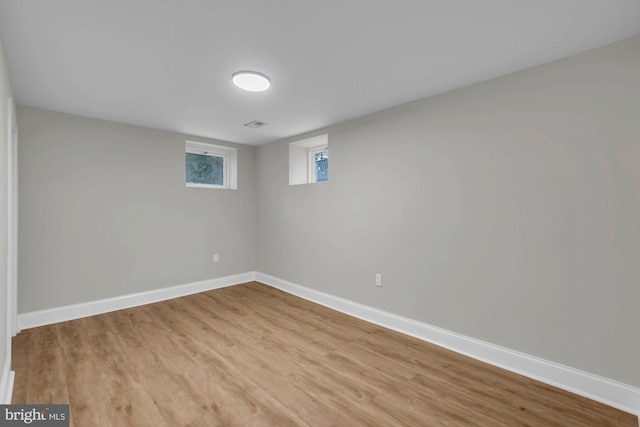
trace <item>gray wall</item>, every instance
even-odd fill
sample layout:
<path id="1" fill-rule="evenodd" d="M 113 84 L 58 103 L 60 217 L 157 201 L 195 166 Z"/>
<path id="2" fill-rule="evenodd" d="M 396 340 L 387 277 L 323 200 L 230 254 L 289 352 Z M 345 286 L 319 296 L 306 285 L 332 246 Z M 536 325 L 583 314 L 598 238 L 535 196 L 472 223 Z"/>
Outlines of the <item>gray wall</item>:
<path id="1" fill-rule="evenodd" d="M 144 128 L 30 108 L 20 107 L 18 113 L 20 134 L 19 149 L 19 313 L 28 312 L 162 288 L 254 270 L 256 241 L 255 148 Z M 185 187 L 184 145 L 186 139 L 231 146 L 238 148 L 238 190 L 222 190 Z M 212 263 L 213 253 L 220 254 L 220 263 Z"/>
<path id="2" fill-rule="evenodd" d="M 184 187 L 184 140 L 189 136 L 29 108 L 19 108 L 20 148 L 19 313 L 27 312 L 139 292 L 256 270 L 312 288 L 636 386 L 640 386 L 640 341 L 637 337 L 640 314 L 640 98 L 640 38 L 635 38 L 567 59 L 396 108 L 299 137 L 329 132 L 330 182 L 289 187 L 288 183 L 288 139 L 257 148 L 235 145 L 239 150 L 239 189 L 233 192 Z M 0 188 L 0 239 L 6 242 L 6 184 L 1 177 Z M 0 162 L 6 161 L 6 120 L 0 123 Z M 0 63 L 2 96 L 10 92 L 4 63 Z M 6 277 L 6 253 L 0 253 L 0 280 Z M 374 286 L 374 273 L 383 273 L 383 288 Z M 6 325 L 0 325 L 0 350 L 4 350 Z M 211 254 L 220 253 L 221 263 L 212 264 Z M 5 322 L 4 306 L 0 305 L 0 322 Z"/>
<path id="3" fill-rule="evenodd" d="M 7 245 L 8 241 L 7 216 L 7 208 L 8 204 L 7 195 L 7 162 L 8 108 L 8 98 L 13 96 L 5 57 L 2 39 L 0 37 L 0 172 L 0 215 L 0 375 L 8 355 L 7 316 Z"/>
<path id="4" fill-rule="evenodd" d="M 306 135 L 258 147 L 258 271 L 390 312 L 640 387 L 640 338 L 640 95 L 640 37 L 635 38 L 570 58 L 402 106 Z M 288 186 L 288 142 L 324 132 L 329 133 L 330 173 L 328 183 Z M 374 273 L 383 273 L 383 288 L 374 286 Z"/>

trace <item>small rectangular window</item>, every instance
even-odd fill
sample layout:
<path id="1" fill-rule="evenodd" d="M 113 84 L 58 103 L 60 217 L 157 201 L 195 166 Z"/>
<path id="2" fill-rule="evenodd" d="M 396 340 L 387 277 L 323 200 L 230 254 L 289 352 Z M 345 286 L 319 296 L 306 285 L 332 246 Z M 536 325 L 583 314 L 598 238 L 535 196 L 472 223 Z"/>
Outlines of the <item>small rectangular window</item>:
<path id="1" fill-rule="evenodd" d="M 328 180 L 328 147 L 315 147 L 309 149 L 309 164 L 308 169 L 310 174 L 309 178 L 309 182 L 323 182 Z"/>
<path id="2" fill-rule="evenodd" d="M 289 144 L 289 185 L 294 185 L 324 182 L 328 181 L 329 151 L 328 135 L 324 134 L 302 140 L 293 142 Z"/>
<path id="3" fill-rule="evenodd" d="M 214 156 L 206 154 L 186 153 L 187 183 L 196 184 L 205 184 L 219 186 L 224 186 L 224 169 L 225 157 L 219 156 Z"/>
<path id="4" fill-rule="evenodd" d="M 186 185 L 190 187 L 229 188 L 237 188 L 232 183 L 235 173 L 235 154 L 236 150 L 231 148 L 196 142 L 191 141 L 187 141 L 185 147 L 185 161 Z"/>

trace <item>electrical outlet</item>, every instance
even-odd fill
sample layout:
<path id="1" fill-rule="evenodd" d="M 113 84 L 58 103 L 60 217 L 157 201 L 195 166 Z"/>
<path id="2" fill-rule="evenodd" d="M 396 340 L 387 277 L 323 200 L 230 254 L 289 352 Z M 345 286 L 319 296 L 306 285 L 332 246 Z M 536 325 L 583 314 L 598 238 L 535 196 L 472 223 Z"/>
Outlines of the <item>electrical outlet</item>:
<path id="1" fill-rule="evenodd" d="M 376 286 L 381 287 L 382 287 L 382 275 L 380 274 L 376 274 L 375 277 L 375 282 Z"/>
<path id="2" fill-rule="evenodd" d="M 214 254 L 213 257 L 213 261 L 214 263 L 218 263 L 219 261 L 219 256 L 218 254 Z"/>

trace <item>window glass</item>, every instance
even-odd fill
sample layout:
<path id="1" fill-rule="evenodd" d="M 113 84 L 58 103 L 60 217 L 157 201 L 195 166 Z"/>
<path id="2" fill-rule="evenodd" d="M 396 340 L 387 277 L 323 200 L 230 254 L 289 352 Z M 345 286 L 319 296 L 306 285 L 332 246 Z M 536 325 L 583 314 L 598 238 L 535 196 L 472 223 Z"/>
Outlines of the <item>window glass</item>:
<path id="1" fill-rule="evenodd" d="M 186 183 L 217 185 L 223 186 L 224 182 L 224 158 L 222 157 L 191 153 L 186 153 Z"/>
<path id="2" fill-rule="evenodd" d="M 328 180 L 328 150 L 324 150 L 315 152 L 314 155 L 315 182 L 322 182 Z"/>

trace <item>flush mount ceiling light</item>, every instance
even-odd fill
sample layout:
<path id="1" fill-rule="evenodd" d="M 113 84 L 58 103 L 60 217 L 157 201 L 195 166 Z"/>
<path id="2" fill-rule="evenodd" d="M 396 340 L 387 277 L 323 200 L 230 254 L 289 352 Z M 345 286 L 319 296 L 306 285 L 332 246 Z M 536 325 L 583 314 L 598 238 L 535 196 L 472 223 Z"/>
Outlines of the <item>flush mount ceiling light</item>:
<path id="1" fill-rule="evenodd" d="M 257 72 L 251 71 L 239 71 L 232 74 L 232 80 L 235 85 L 240 88 L 244 90 L 255 92 L 263 91 L 267 90 L 270 86 L 270 79 L 265 75 Z"/>

